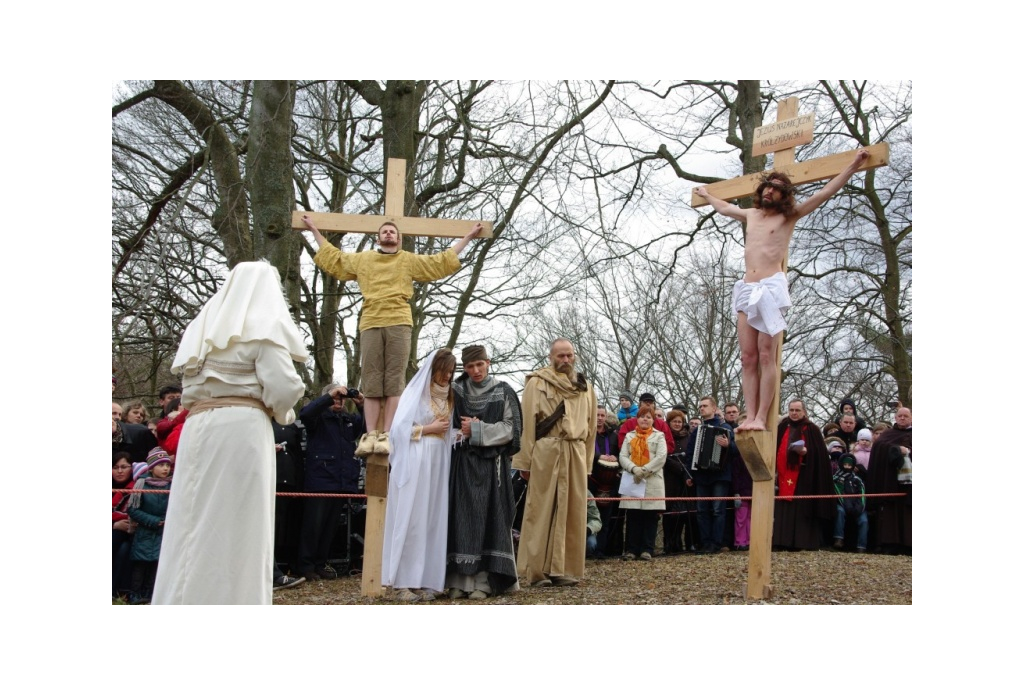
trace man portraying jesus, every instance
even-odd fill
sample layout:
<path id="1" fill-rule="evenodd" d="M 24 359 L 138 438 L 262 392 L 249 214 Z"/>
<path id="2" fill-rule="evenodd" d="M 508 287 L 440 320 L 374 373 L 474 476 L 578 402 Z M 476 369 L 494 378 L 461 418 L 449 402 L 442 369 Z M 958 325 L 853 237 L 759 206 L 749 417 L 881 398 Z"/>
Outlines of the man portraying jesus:
<path id="1" fill-rule="evenodd" d="M 786 324 L 784 316 L 791 304 L 783 266 L 797 220 L 809 214 L 840 190 L 868 157 L 868 151 L 861 149 L 847 168 L 804 202 L 796 204 L 792 181 L 782 172 L 769 172 L 757 188 L 752 209 L 744 209 L 709 194 L 705 187 L 696 188 L 696 194 L 707 200 L 717 213 L 746 223 L 745 248 L 745 277 L 734 285 L 733 308 L 738 318 L 738 333 L 741 355 L 743 393 L 748 417 L 736 430 L 766 430 L 767 415 L 778 384 L 777 352 Z"/>

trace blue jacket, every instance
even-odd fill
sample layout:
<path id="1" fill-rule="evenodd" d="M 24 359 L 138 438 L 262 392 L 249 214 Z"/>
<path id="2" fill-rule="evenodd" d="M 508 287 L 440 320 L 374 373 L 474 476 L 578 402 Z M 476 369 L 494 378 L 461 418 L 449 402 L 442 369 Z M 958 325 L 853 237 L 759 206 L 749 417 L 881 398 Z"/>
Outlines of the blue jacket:
<path id="1" fill-rule="evenodd" d="M 129 517 L 139 524 L 134 536 L 131 554 L 131 559 L 141 561 L 157 561 L 160 555 L 162 536 L 164 528 L 159 524 L 165 520 L 169 498 L 169 494 L 157 493 L 148 493 L 141 496 L 139 506 L 128 510 Z M 142 479 L 142 490 L 148 490 L 155 489 L 159 490 L 170 489 L 170 485 L 163 487 L 150 486 L 147 479 Z"/>
<path id="2" fill-rule="evenodd" d="M 362 415 L 331 411 L 333 400 L 330 395 L 323 395 L 301 409 L 300 418 L 307 431 L 307 439 L 304 474 L 304 491 L 310 492 L 357 493 L 361 464 L 355 453 L 356 442 L 365 431 L 365 424 Z"/>

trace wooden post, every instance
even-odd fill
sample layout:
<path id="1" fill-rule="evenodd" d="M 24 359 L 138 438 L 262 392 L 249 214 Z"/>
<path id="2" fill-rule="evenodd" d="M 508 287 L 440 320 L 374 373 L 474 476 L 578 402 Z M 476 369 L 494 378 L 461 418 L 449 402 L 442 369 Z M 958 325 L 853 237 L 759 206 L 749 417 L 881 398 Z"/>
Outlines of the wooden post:
<path id="1" fill-rule="evenodd" d="M 382 561 L 384 528 L 387 502 L 389 459 L 387 455 L 374 454 L 367 457 L 365 483 L 365 491 L 367 499 L 366 521 L 364 535 L 364 548 L 361 581 L 361 595 L 375 597 L 383 595 L 382 578 Z"/>
<path id="2" fill-rule="evenodd" d="M 782 372 L 782 345 L 780 341 L 776 359 L 780 384 L 775 393 L 766 420 L 767 430 L 736 432 L 736 444 L 753 480 L 751 515 L 751 541 L 748 562 L 748 574 L 745 592 L 747 597 L 753 599 L 768 599 L 771 595 L 771 553 L 774 518 L 774 504 L 776 465 L 776 451 Z M 790 145 L 782 144 L 774 147 L 773 171 L 785 172 L 796 186 L 836 176 L 847 167 L 856 155 L 856 151 L 840 153 L 800 163 L 795 162 L 795 143 Z M 707 185 L 708 192 L 715 197 L 729 201 L 754 194 L 761 179 L 761 174 L 750 174 Z M 865 148 L 870 155 L 859 168 L 863 170 L 888 165 L 889 147 L 886 142 Z M 795 130 L 800 100 L 794 97 L 780 101 L 777 110 L 776 127 L 781 122 L 793 122 Z M 710 204 L 694 191 L 691 196 L 691 206 L 696 207 Z M 788 255 L 783 259 L 782 272 L 787 273 Z"/>
<path id="3" fill-rule="evenodd" d="M 404 216 L 406 164 L 404 159 L 388 158 L 385 176 L 384 215 L 353 215 L 338 213 L 317 213 L 297 211 L 292 213 L 292 228 L 298 230 L 306 228 L 301 218 L 305 214 L 312 218 L 321 232 L 344 232 L 376 234 L 384 221 L 394 221 L 402 235 L 462 238 L 479 222 L 485 227 L 480 234 L 481 238 L 493 237 L 493 222 L 473 220 L 453 220 Z M 382 562 L 384 527 L 386 514 L 389 470 L 389 458 L 385 455 L 367 456 L 365 486 L 367 504 L 361 584 L 361 595 L 375 597 L 383 595 L 382 578 Z M 383 430 L 385 408 L 382 402 L 379 424 L 374 427 L 367 426 L 368 430 Z"/>

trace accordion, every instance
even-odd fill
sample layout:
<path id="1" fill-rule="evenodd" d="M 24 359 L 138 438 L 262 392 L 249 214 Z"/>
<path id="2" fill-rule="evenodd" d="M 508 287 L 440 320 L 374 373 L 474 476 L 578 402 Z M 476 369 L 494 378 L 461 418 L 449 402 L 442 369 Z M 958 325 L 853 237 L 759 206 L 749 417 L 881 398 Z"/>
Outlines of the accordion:
<path id="1" fill-rule="evenodd" d="M 722 468 L 724 453 L 728 448 L 722 448 L 714 439 L 719 436 L 729 437 L 729 430 L 722 427 L 703 424 L 697 428 L 692 460 L 692 468 L 703 470 L 718 470 Z"/>

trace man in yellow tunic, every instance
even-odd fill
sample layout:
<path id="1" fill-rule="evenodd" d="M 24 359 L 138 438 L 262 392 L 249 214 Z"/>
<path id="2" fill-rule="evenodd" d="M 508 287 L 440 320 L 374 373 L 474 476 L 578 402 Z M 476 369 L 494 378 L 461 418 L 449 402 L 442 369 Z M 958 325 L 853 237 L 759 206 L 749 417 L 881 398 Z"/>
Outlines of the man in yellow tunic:
<path id="1" fill-rule="evenodd" d="M 513 458 L 512 467 L 519 470 L 529 482 L 518 552 L 517 572 L 527 584 L 538 587 L 576 585 L 583 575 L 586 548 L 587 478 L 591 470 L 596 437 L 597 402 L 594 389 L 575 368 L 575 350 L 570 340 L 559 338 L 552 342 L 549 358 L 551 365 L 527 376 L 522 405 L 524 425 L 520 450 Z"/>
<path id="2" fill-rule="evenodd" d="M 458 271 L 461 265 L 458 256 L 474 237 L 479 235 L 483 227 L 479 222 L 465 237 L 449 249 L 435 255 L 419 255 L 402 250 L 398 227 L 388 220 L 378 229 L 377 250 L 346 254 L 329 243 L 307 215 L 301 219 L 317 241 L 318 249 L 313 262 L 323 270 L 339 280 L 356 280 L 364 299 L 359 327 L 361 342 L 362 392 L 365 398 L 364 414 L 368 431 L 362 438 L 355 452 L 360 456 L 391 453 L 388 435 L 405 383 L 405 375 L 411 348 L 412 315 L 409 300 L 413 293 L 413 281 L 427 282 L 441 279 Z M 382 405 L 384 412 L 383 431 L 377 431 Z"/>

